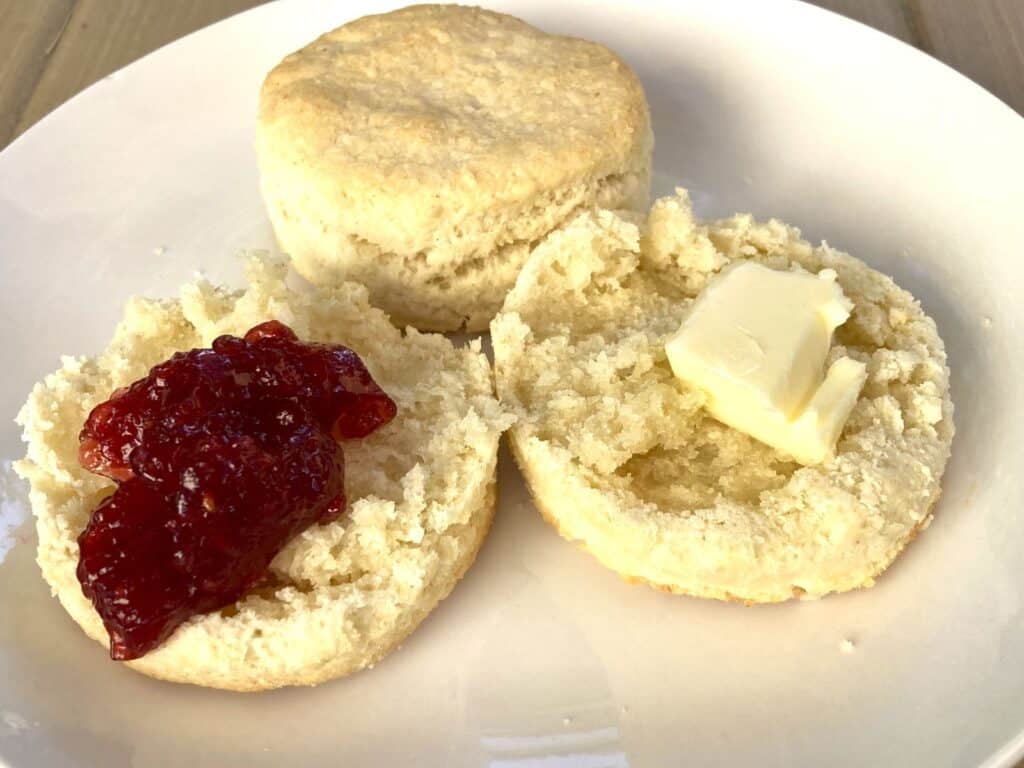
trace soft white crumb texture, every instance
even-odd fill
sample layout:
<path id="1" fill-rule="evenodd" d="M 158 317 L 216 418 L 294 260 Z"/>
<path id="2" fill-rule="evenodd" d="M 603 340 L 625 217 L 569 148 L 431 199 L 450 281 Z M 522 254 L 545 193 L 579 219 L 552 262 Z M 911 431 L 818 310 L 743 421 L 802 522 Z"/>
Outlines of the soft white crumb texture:
<path id="1" fill-rule="evenodd" d="M 268 74 L 261 91 L 256 141 L 263 194 L 277 238 L 302 274 L 321 285 L 349 278 L 367 284 L 372 301 L 399 319 L 430 330 L 486 329 L 534 243 L 582 209 L 594 205 L 612 208 L 647 206 L 653 140 L 646 98 L 638 78 L 616 54 L 594 42 L 547 34 L 511 16 L 458 5 L 420 5 L 355 20 L 326 34 L 287 57 Z"/>
<path id="2" fill-rule="evenodd" d="M 543 242 L 531 256 L 491 328 L 499 397 L 519 418 L 511 433 L 512 447 L 542 513 L 567 538 L 577 542 L 623 576 L 678 593 L 750 602 L 771 602 L 869 586 L 928 520 L 937 498 L 954 431 L 945 352 L 934 323 L 911 295 L 859 260 L 824 245 L 812 248 L 795 229 L 775 220 L 760 224 L 744 214 L 713 223 L 696 221 L 684 190 L 656 202 L 647 219 L 604 211 L 581 217 Z M 842 289 L 855 304 L 851 318 L 837 332 L 828 362 L 847 355 L 867 364 L 868 380 L 831 458 L 817 466 L 801 467 L 787 456 L 711 418 L 702 407 L 703 395 L 673 377 L 662 346 L 711 275 L 740 259 L 751 259 L 776 269 L 835 270 Z"/>
<path id="3" fill-rule="evenodd" d="M 238 334 L 271 317 L 290 325 L 301 339 L 346 344 L 360 355 L 377 381 L 399 406 L 397 419 L 366 439 L 345 444 L 347 513 L 332 524 L 313 526 L 288 543 L 272 563 L 270 583 L 221 612 L 195 617 L 176 631 L 164 645 L 128 665 L 158 678 L 237 690 L 256 690 L 296 684 L 313 684 L 370 666 L 398 644 L 452 588 L 473 560 L 489 526 L 495 505 L 495 464 L 499 437 L 509 421 L 493 396 L 491 370 L 477 343 L 458 349 L 442 336 L 399 331 L 368 302 L 365 289 L 355 284 L 305 291 L 287 289 L 285 262 L 253 254 L 248 263 L 249 287 L 234 293 L 202 281 L 184 287 L 178 300 L 131 299 L 107 351 L 95 358 L 64 358 L 60 369 L 36 385 L 18 417 L 29 448 L 17 470 L 31 482 L 31 499 L 39 536 L 38 560 L 44 576 L 66 609 L 91 637 L 106 645 L 107 637 L 99 618 L 76 581 L 77 539 L 98 502 L 113 490 L 112 482 L 82 470 L 77 461 L 77 436 L 90 409 L 117 388 L 145 376 L 149 368 L 177 351 L 209 345 L 218 334 Z"/>

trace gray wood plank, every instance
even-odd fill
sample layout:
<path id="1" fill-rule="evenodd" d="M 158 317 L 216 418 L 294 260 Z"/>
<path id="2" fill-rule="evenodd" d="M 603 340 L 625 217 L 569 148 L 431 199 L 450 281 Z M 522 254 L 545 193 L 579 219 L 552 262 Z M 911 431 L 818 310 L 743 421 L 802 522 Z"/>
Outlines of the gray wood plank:
<path id="1" fill-rule="evenodd" d="M 77 0 L 69 20 L 16 124 L 15 134 L 19 134 L 69 98 L 99 79 L 159 47 L 198 29 L 259 4 L 263 0 L 164 0 L 144 2 L 137 0 Z"/>
<path id="2" fill-rule="evenodd" d="M 813 4 L 835 12 L 863 23 L 917 47 L 921 47 L 919 39 L 903 0 L 810 0 Z"/>
<path id="3" fill-rule="evenodd" d="M 913 45 L 946 63 L 989 90 L 1020 113 L 1024 114 L 1024 0 L 809 0 L 815 4 L 867 24 Z"/>
<path id="4" fill-rule="evenodd" d="M 1024 0 L 906 0 L 915 25 L 920 29 L 926 50 L 986 88 L 1017 111 L 1024 114 Z"/>
<path id="5" fill-rule="evenodd" d="M 34 3 L 21 0 L 0 0 L 0 149 L 14 138 L 16 127 L 44 70 L 46 62 L 56 46 L 59 38 L 72 13 L 75 0 L 40 0 Z"/>

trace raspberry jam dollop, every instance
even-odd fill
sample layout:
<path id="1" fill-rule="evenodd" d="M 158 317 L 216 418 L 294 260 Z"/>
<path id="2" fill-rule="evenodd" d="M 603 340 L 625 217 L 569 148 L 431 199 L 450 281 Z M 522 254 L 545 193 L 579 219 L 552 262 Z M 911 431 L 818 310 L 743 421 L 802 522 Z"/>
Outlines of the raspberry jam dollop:
<path id="1" fill-rule="evenodd" d="M 85 596 L 91 600 L 109 633 L 111 659 L 136 659 L 156 647 L 190 617 L 229 606 L 264 578 L 272 559 L 291 538 L 313 524 L 335 520 L 345 509 L 343 454 L 338 440 L 363 438 L 395 417 L 397 406 L 374 381 L 358 356 L 347 347 L 300 342 L 290 328 L 274 320 L 253 327 L 244 337 L 220 336 L 210 348 L 178 353 L 92 410 L 80 434 L 79 461 L 85 469 L 118 481 L 118 489 L 98 506 L 79 539 L 80 555 L 77 574 Z"/>

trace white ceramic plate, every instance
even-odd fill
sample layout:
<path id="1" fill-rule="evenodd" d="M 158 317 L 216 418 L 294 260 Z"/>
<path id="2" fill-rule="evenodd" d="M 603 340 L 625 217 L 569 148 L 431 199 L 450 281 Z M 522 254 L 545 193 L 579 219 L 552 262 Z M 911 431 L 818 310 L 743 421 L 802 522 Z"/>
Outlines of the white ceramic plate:
<path id="1" fill-rule="evenodd" d="M 477 563 L 455 592 L 397 653 L 371 671 L 315 689 L 238 695 L 155 682 L 108 661 L 50 598 L 33 562 L 35 544 L 23 487 L 5 468 L 0 488 L 0 760 L 12 766 L 433 765 L 469 766 L 840 765 L 1009 766 L 1024 748 L 1024 536 L 1021 282 L 1024 277 L 1024 121 L 981 89 L 913 49 L 849 21 L 795 2 L 652 2 L 644 4 L 491 1 L 543 27 L 606 42 L 636 67 L 649 93 L 657 139 L 655 192 L 688 186 L 703 216 L 748 211 L 794 223 L 897 277 L 937 320 L 950 352 L 958 433 L 935 522 L 873 589 L 812 602 L 750 608 L 669 596 L 627 584 L 555 535 L 533 510 L 511 461 L 503 454 L 499 518 Z M 197 33 L 108 78 L 48 117 L 0 155 L 0 320 L 4 329 L 0 413 L 11 419 L 34 381 L 57 366 L 59 353 L 93 353 L 107 341 L 125 298 L 134 293 L 169 295 L 199 267 L 217 279 L 238 280 L 235 249 L 273 246 L 258 192 L 251 133 L 261 77 L 280 57 L 342 21 L 390 7 L 388 2 L 308 3 L 269 5 Z M 0 432 L 0 457 L 13 460 L 23 449 L 10 421 Z"/>

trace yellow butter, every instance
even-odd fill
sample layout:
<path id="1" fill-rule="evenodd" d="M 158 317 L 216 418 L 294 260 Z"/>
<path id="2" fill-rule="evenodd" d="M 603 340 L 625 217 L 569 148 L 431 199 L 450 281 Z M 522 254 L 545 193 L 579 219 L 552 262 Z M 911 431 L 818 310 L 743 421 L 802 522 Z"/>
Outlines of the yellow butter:
<path id="1" fill-rule="evenodd" d="M 847 320 L 853 306 L 843 293 L 833 270 L 823 270 L 818 274 L 773 270 L 753 262 L 743 262 L 717 276 L 695 301 L 680 328 L 666 343 L 667 356 L 675 376 L 707 393 L 706 408 L 716 419 L 788 454 L 802 464 L 817 464 L 830 455 L 866 380 L 866 365 L 850 358 L 838 359 L 824 372 L 834 330 Z"/>

